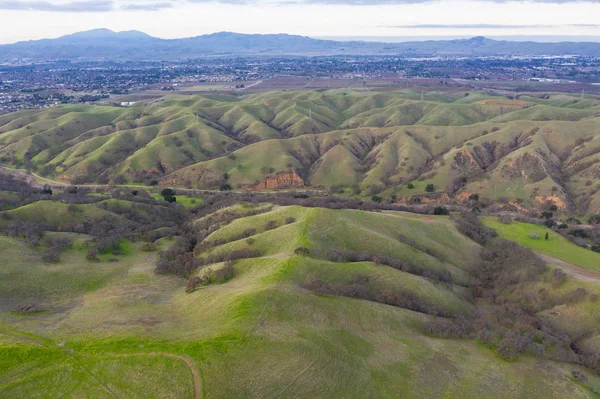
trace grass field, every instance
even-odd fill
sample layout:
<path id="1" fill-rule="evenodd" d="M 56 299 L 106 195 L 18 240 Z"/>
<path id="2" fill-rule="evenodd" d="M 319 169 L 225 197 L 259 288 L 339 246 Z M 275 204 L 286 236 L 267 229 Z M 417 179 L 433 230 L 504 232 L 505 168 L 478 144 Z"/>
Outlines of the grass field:
<path id="1" fill-rule="evenodd" d="M 550 363 L 541 369 L 538 362 L 526 358 L 516 363 L 508 363 L 492 355 L 488 350 L 468 341 L 431 339 L 417 333 L 425 316 L 407 310 L 344 298 L 323 297 L 304 293 L 296 285 L 305 275 L 317 273 L 325 278 L 333 278 L 332 271 L 322 271 L 324 265 L 306 259 L 289 263 L 288 258 L 240 261 L 236 266 L 240 271 L 233 281 L 221 286 L 212 286 L 187 295 L 179 289 L 160 289 L 161 294 L 171 298 L 165 303 L 175 315 L 176 323 L 155 320 L 145 328 L 131 328 L 138 323 L 136 314 L 162 314 L 156 298 L 144 307 L 131 297 L 132 293 L 151 295 L 157 279 L 133 264 L 129 266 L 129 278 L 114 280 L 102 289 L 84 296 L 84 304 L 76 306 L 56 330 L 44 326 L 57 315 L 2 316 L 3 321 L 28 332 L 33 325 L 63 347 L 48 343 L 49 349 L 19 337 L 3 343 L 3 373 L 0 385 L 1 396 L 55 397 L 62 394 L 69 396 L 110 397 L 107 388 L 118 396 L 191 398 L 193 387 L 190 374 L 183 362 L 153 353 L 183 354 L 200 367 L 204 397 L 258 397 L 273 396 L 326 398 L 339 395 L 347 397 L 414 397 L 445 395 L 477 398 L 486 392 L 494 392 L 494 397 L 512 397 L 514 388 L 530 397 L 590 397 L 584 388 L 572 385 L 564 369 Z M 373 265 L 355 265 L 363 273 Z M 346 278 L 342 265 L 337 265 L 341 277 Z M 211 332 L 205 339 L 201 331 Z"/>
<path id="2" fill-rule="evenodd" d="M 496 230 L 501 237 L 514 241 L 537 252 L 551 256 L 576 265 L 600 272 L 600 254 L 578 246 L 559 234 L 544 226 L 518 222 L 514 222 L 510 224 L 502 224 L 495 218 L 483 218 L 484 224 Z M 539 232 L 539 238 L 530 238 L 531 232 Z M 547 232 L 549 236 L 548 242 L 544 239 Z"/>
<path id="3" fill-rule="evenodd" d="M 143 242 L 122 241 L 122 254 L 103 254 L 98 261 L 85 260 L 89 235 L 53 232 L 48 235 L 68 235 L 75 240 L 73 248 L 64 250 L 58 263 L 45 262 L 39 257 L 44 248 L 30 246 L 24 240 L 0 235 L 0 397 L 59 397 L 208 398 L 287 397 L 291 398 L 372 397 L 420 398 L 425 397 L 512 398 L 518 395 L 535 398 L 594 398 L 590 388 L 600 389 L 600 378 L 578 366 L 524 356 L 516 362 L 507 362 L 474 340 L 434 338 L 423 334 L 423 325 L 433 316 L 369 300 L 313 294 L 305 286 L 316 278 L 331 284 L 351 284 L 357 274 L 366 278 L 371 289 L 409 293 L 427 305 L 467 316 L 475 310 L 462 284 L 468 283 L 470 263 L 481 247 L 458 232 L 448 217 L 394 212 L 383 213 L 288 206 L 231 221 L 210 235 L 208 240 L 227 239 L 250 228 L 256 228 L 253 245 L 242 239 L 214 247 L 212 253 L 250 246 L 260 251 L 260 257 L 235 261 L 233 278 L 221 284 L 212 283 L 185 294 L 185 278 L 154 272 L 158 251 L 165 249 L 177 239 L 159 238 L 156 251 L 142 251 Z M 452 283 L 443 283 L 373 262 L 332 262 L 326 259 L 330 249 L 386 255 L 433 270 L 448 270 L 454 278 Z M 549 315 L 555 322 L 580 326 L 574 333 L 594 330 L 598 303 L 584 302 L 561 310 L 561 317 Z M 8 212 L 24 220 L 54 220 L 34 203 Z M 134 203 L 113 197 L 89 206 L 115 216 Z M 219 211 L 243 212 L 267 206 L 240 204 Z M 586 383 L 574 383 L 570 371 L 579 370 L 589 377 Z M 571 279 L 560 288 L 566 292 L 583 284 Z M 198 275 L 223 266 L 215 263 L 195 271 Z M 310 256 L 293 255 L 295 248 L 309 247 Z M 36 305 L 37 311 L 28 313 L 17 312 L 23 305 Z M 401 240 L 401 234 L 421 244 L 416 248 Z M 83 208 L 76 218 L 94 215 L 90 209 Z M 136 204 L 140 215 L 147 214 L 147 204 Z M 598 290 L 597 284 L 586 282 L 588 290 Z M 266 229 L 268 221 L 275 221 L 275 229 Z"/>
<path id="4" fill-rule="evenodd" d="M 193 207 L 201 204 L 202 202 L 202 198 L 197 196 L 195 196 L 176 194 L 177 203 L 183 205 L 187 207 Z M 151 196 L 151 197 L 159 201 L 163 201 L 164 200 L 163 196 L 158 193 L 154 193 L 149 195 Z"/>

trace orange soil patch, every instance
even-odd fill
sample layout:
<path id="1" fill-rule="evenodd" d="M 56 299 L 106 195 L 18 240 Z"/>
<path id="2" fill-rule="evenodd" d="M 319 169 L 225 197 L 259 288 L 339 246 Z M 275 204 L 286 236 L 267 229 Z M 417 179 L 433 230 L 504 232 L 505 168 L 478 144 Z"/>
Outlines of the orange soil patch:
<path id="1" fill-rule="evenodd" d="M 283 172 L 279 173 L 272 177 L 268 177 L 262 181 L 254 185 L 245 188 L 250 191 L 261 190 L 303 187 L 305 185 L 304 182 L 296 173 L 297 172 Z"/>
<path id="2" fill-rule="evenodd" d="M 534 199 L 541 205 L 547 202 L 547 201 L 551 201 L 559 208 L 564 209 L 566 208 L 566 204 L 563 199 L 555 195 L 550 195 L 552 196 L 536 196 Z"/>
<path id="3" fill-rule="evenodd" d="M 459 201 L 467 201 L 472 193 L 465 191 L 463 191 L 455 196 L 455 198 Z"/>

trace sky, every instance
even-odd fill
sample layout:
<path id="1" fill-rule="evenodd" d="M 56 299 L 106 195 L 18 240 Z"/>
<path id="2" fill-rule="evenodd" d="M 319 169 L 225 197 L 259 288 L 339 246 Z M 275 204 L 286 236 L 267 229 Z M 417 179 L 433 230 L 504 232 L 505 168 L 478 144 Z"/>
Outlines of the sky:
<path id="1" fill-rule="evenodd" d="M 600 0 L 585 1 L 549 0 L 520 1 L 514 0 L 238 0 L 0 0 L 0 43 L 55 37 L 83 30 L 106 28 L 117 31 L 128 30 L 139 30 L 160 38 L 181 38 L 222 31 L 246 33 L 285 33 L 327 38 L 344 37 L 362 38 L 375 37 L 409 37 L 536 36 L 570 36 L 579 40 L 586 36 L 600 36 Z"/>

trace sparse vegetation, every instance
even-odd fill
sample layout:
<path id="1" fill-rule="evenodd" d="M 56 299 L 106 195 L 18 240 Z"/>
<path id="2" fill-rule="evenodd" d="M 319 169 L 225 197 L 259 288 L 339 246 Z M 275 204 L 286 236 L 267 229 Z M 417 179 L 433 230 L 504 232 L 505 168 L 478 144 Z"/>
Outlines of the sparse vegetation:
<path id="1" fill-rule="evenodd" d="M 586 397 L 600 384 L 598 349 L 600 237 L 592 211 L 598 198 L 574 193 L 594 188 L 580 172 L 559 176 L 543 162 L 564 153 L 563 143 L 587 136 L 594 120 L 585 102 L 576 108 L 537 106 L 501 111 L 482 92 L 430 93 L 423 103 L 411 92 L 306 92 L 246 93 L 242 96 L 167 97 L 155 105 L 91 111 L 87 106 L 66 114 L 59 108 L 22 114 L 17 125 L 0 124 L 0 139 L 10 136 L 17 151 L 9 154 L 0 140 L 1 162 L 11 165 L 22 156 L 20 135 L 28 138 L 30 168 L 55 179 L 62 172 L 77 186 L 30 187 L 26 180 L 0 173 L 0 257 L 3 261 L 0 289 L 0 397 L 86 397 L 103 383 L 116 396 L 193 397 L 198 391 L 209 397 L 439 397 Z M 42 123 L 53 143 L 41 152 L 31 137 Z M 564 109 L 572 113 L 562 129 L 553 129 L 548 114 L 560 118 Z M 557 101 L 518 93 L 526 103 Z M 69 133 L 55 134 L 58 119 Z M 85 183 L 105 181 L 106 186 L 88 187 Z M 492 370 L 493 378 L 482 378 L 481 370 Z M 153 140 L 154 152 L 149 154 L 145 140 Z M 570 146 L 574 161 L 582 153 Z M 583 141 L 581 145 L 591 150 L 594 141 Z"/>

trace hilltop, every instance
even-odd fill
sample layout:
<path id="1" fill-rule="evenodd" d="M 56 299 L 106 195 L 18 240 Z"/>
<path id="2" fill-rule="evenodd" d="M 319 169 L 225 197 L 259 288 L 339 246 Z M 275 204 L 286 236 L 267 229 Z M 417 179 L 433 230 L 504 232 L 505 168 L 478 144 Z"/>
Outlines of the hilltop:
<path id="1" fill-rule="evenodd" d="M 457 202 L 472 208 L 474 198 L 504 204 L 514 210 L 544 210 L 553 206 L 568 214 L 590 215 L 599 211 L 598 168 L 600 101 L 593 97 L 584 99 L 566 94 L 522 95 L 517 99 L 489 95 L 482 92 L 432 92 L 424 95 L 408 90 L 393 92 L 363 92 L 348 90 L 278 91 L 241 96 L 223 95 L 184 96 L 171 95 L 149 104 L 125 108 L 95 105 L 61 106 L 44 110 L 19 112 L 0 116 L 0 162 L 9 167 L 29 169 L 44 177 L 72 184 L 137 184 L 220 190 L 259 190 L 285 188 L 325 189 L 349 195 L 378 196 L 387 201 L 411 204 Z"/>

